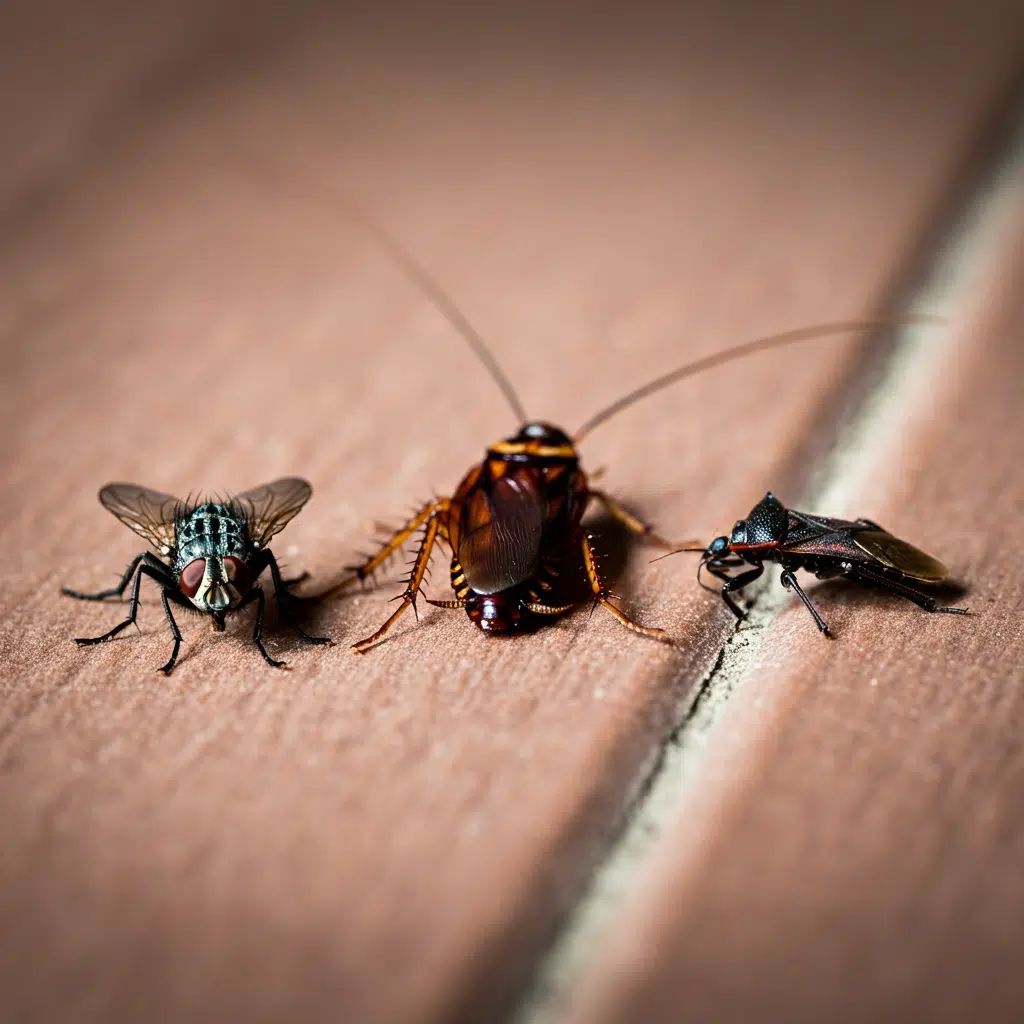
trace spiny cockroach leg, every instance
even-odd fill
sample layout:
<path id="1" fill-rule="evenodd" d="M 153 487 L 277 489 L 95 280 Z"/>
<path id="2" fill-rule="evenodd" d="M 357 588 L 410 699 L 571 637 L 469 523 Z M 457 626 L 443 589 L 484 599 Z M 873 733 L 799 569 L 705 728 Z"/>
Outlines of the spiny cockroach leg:
<path id="1" fill-rule="evenodd" d="M 391 627 L 410 605 L 414 606 L 422 585 L 433 547 L 441 530 L 440 517 L 448 512 L 448 499 L 440 499 L 427 506 L 412 522 L 416 525 L 410 525 L 397 533 L 388 546 L 393 550 L 403 542 L 419 525 L 426 524 L 426 528 L 410 573 L 405 590 L 398 608 L 374 634 L 354 644 L 353 649 L 360 653 L 364 653 L 381 640 Z"/>
<path id="2" fill-rule="evenodd" d="M 385 542 L 376 553 L 357 566 L 351 567 L 351 574 L 327 591 L 323 596 L 331 596 L 341 592 L 354 583 L 364 581 L 376 571 L 403 546 L 415 532 L 432 518 L 448 511 L 449 499 L 443 498 L 428 502 Z"/>
<path id="3" fill-rule="evenodd" d="M 668 541 L 656 533 L 652 527 L 635 516 L 604 491 L 591 488 L 589 493 L 591 498 L 599 502 L 610 515 L 632 533 L 642 538 L 649 543 L 655 546 L 670 550 L 679 546 Z"/>
<path id="4" fill-rule="evenodd" d="M 587 577 L 597 602 L 613 614 L 624 626 L 633 631 L 655 639 L 668 640 L 667 634 L 661 629 L 642 626 L 632 620 L 610 600 L 608 588 L 600 575 L 592 545 L 592 538 L 584 532 L 582 539 L 582 547 Z"/>

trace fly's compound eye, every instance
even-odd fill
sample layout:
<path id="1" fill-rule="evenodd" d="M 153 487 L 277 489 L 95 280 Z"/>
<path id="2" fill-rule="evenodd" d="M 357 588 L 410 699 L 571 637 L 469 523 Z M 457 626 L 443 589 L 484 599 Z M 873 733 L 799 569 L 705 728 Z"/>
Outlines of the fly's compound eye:
<path id="1" fill-rule="evenodd" d="M 204 578 L 206 570 L 206 560 L 201 557 L 190 562 L 182 571 L 179 578 L 179 584 L 182 591 L 190 598 L 194 598 Z"/>
<path id="2" fill-rule="evenodd" d="M 247 592 L 252 585 L 252 574 L 245 562 L 232 556 L 225 556 L 224 561 L 225 572 L 229 581 L 240 594 Z"/>

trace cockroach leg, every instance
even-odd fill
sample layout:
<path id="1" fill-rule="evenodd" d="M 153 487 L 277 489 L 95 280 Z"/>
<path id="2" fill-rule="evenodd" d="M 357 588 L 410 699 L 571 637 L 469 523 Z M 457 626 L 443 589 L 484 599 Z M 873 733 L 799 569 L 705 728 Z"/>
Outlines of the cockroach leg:
<path id="1" fill-rule="evenodd" d="M 591 499 L 598 501 L 611 516 L 633 534 L 639 536 L 652 545 L 670 550 L 680 546 L 672 543 L 659 536 L 650 525 L 636 517 L 603 490 L 591 488 L 589 492 Z"/>
<path id="2" fill-rule="evenodd" d="M 450 499 L 442 498 L 426 504 L 385 542 L 376 553 L 357 566 L 350 566 L 351 574 L 327 591 L 324 597 L 339 593 L 355 582 L 363 582 L 375 572 L 402 547 L 415 532 L 429 520 L 447 512 Z"/>
<path id="3" fill-rule="evenodd" d="M 601 605 L 614 615 L 626 628 L 646 636 L 665 641 L 669 639 L 666 633 L 661 629 L 642 626 L 632 620 L 610 600 L 608 588 L 601 577 L 592 545 L 592 538 L 584 532 L 582 539 L 582 547 L 586 574 L 597 603 Z"/>
<path id="4" fill-rule="evenodd" d="M 570 611 L 576 606 L 572 603 L 559 606 L 553 606 L 535 602 L 525 602 L 524 607 L 535 614 L 547 616 L 556 616 L 564 614 Z"/>
<path id="5" fill-rule="evenodd" d="M 824 620 L 810 599 L 799 584 L 792 570 L 784 570 L 780 577 L 780 581 L 787 590 L 793 589 L 812 616 L 821 633 L 827 638 L 834 638 Z"/>
<path id="6" fill-rule="evenodd" d="M 397 548 L 421 523 L 426 523 L 426 528 L 410 573 L 399 607 L 374 634 L 354 644 L 352 649 L 363 654 L 380 641 L 392 626 L 410 605 L 414 607 L 424 579 L 432 550 L 441 529 L 440 517 L 448 511 L 448 499 L 439 499 L 424 508 L 407 527 L 400 531 L 382 551 Z"/>

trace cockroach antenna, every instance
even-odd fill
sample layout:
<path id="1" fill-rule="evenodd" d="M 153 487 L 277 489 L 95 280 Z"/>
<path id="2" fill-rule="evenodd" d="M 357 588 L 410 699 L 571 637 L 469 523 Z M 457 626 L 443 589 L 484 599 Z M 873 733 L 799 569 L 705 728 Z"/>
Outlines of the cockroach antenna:
<path id="1" fill-rule="evenodd" d="M 573 442 L 578 443 L 597 427 L 636 403 L 682 380 L 749 355 L 798 342 L 832 335 L 918 324 L 940 324 L 945 322 L 943 318 L 926 314 L 911 314 L 906 316 L 889 319 L 841 321 L 814 325 L 765 336 L 703 357 L 668 372 L 629 392 L 590 417 L 573 435 Z"/>
<path id="2" fill-rule="evenodd" d="M 466 317 L 452 298 L 400 242 L 381 224 L 354 202 L 339 195 L 335 200 L 343 205 L 348 216 L 368 235 L 374 239 L 414 285 L 421 289 L 425 296 L 466 341 L 501 391 L 520 424 L 527 422 L 526 412 L 512 384 L 483 338 Z"/>

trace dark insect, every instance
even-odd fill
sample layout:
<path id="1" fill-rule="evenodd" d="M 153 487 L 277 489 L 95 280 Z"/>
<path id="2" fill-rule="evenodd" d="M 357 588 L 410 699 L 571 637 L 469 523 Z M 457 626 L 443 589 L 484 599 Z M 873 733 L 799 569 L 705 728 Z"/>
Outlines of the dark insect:
<path id="1" fill-rule="evenodd" d="M 299 636 L 312 644 L 328 644 L 329 638 L 310 636 L 291 620 L 286 586 L 298 581 L 283 581 L 276 559 L 266 544 L 303 508 L 311 494 L 311 486 L 300 478 L 283 478 L 221 502 L 191 503 L 129 482 L 108 484 L 99 492 L 100 503 L 126 525 L 150 543 L 159 555 L 143 551 L 133 559 L 117 586 L 91 595 L 62 587 L 62 594 L 82 600 L 99 600 L 121 596 L 134 576 L 127 618 L 101 637 L 75 639 L 79 645 L 91 645 L 110 640 L 136 621 L 142 576 L 152 577 L 161 587 L 163 608 L 174 640 L 171 658 L 158 670 L 169 675 L 177 659 L 182 638 L 168 602 L 210 614 L 215 629 L 223 632 L 225 616 L 255 601 L 257 608 L 253 640 L 266 662 L 274 667 L 285 667 L 285 662 L 271 659 L 262 642 L 264 592 L 256 580 L 269 567 L 279 610 Z"/>
<path id="2" fill-rule="evenodd" d="M 477 628 L 494 635 L 529 631 L 576 606 L 580 597 L 571 595 L 564 575 L 582 562 L 594 605 L 601 605 L 631 631 L 664 640 L 665 632 L 634 623 L 616 604 L 598 564 L 593 537 L 581 524 L 588 507 L 596 501 L 629 531 L 661 547 L 671 546 L 604 492 L 591 487 L 581 467 L 576 445 L 593 429 L 632 404 L 680 380 L 752 353 L 805 339 L 881 326 L 878 322 L 851 322 L 821 325 L 767 337 L 708 356 L 655 379 L 592 416 L 574 435 L 546 423 L 529 421 L 515 391 L 484 342 L 450 298 L 388 233 L 359 210 L 349 210 L 353 217 L 376 238 L 465 339 L 490 372 L 522 425 L 516 434 L 489 447 L 483 460 L 466 474 L 451 497 L 439 497 L 423 505 L 382 547 L 327 593 L 335 593 L 372 575 L 419 530 L 423 532 L 399 606 L 376 632 L 352 646 L 363 653 L 378 642 L 411 605 L 415 611 L 434 545 L 440 540 L 451 548 L 450 577 L 454 600 L 427 600 L 437 608 L 464 609 Z"/>
<path id="3" fill-rule="evenodd" d="M 724 582 L 720 592 L 724 601 L 739 621 L 745 615 L 732 597 L 762 575 L 765 561 L 782 565 L 781 583 L 796 592 L 824 636 L 832 636 L 824 620 L 797 581 L 794 572 L 800 568 L 823 580 L 840 577 L 892 592 L 911 601 L 928 612 L 967 614 L 966 609 L 941 606 L 935 598 L 918 590 L 914 584 L 939 584 L 948 579 L 948 570 L 937 559 L 887 532 L 884 528 L 866 518 L 852 521 L 814 516 L 786 508 L 770 491 L 745 519 L 737 521 L 730 536 L 718 536 L 705 548 L 682 548 L 702 552 L 700 570 L 705 568 Z M 730 576 L 729 570 L 750 566 L 754 567 Z"/>

